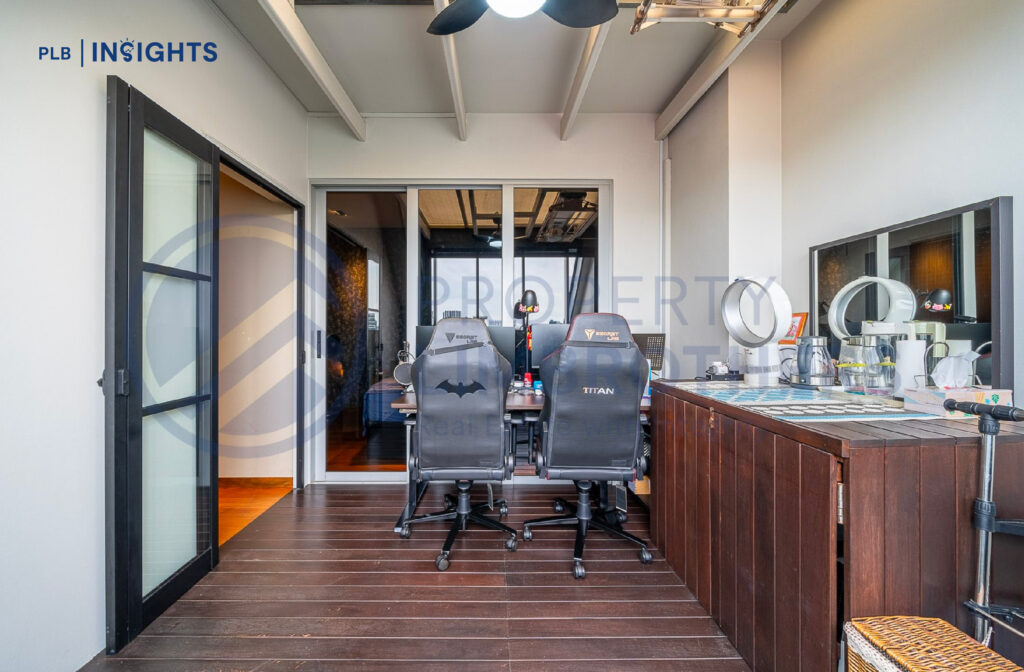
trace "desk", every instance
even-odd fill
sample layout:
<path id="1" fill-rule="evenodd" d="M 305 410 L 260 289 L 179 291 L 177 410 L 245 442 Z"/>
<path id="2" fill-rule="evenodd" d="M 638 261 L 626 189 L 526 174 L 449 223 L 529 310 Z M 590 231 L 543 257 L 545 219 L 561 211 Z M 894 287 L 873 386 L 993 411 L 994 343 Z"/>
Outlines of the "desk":
<path id="1" fill-rule="evenodd" d="M 510 391 L 506 398 L 506 412 L 538 412 L 543 410 L 544 396 L 520 393 Z M 415 414 L 416 408 L 415 393 L 410 392 L 400 396 L 392 402 L 391 407 L 407 415 Z M 641 404 L 641 413 L 647 413 L 651 407 L 650 399 L 644 399 Z"/>
<path id="2" fill-rule="evenodd" d="M 539 412 L 543 410 L 545 396 L 509 391 L 506 397 L 506 413 Z M 409 392 L 398 397 L 391 403 L 391 407 L 405 415 L 407 462 L 411 453 L 411 438 L 412 428 L 415 424 L 414 417 L 417 409 L 415 393 Z M 399 532 L 406 519 L 412 516 L 427 486 L 427 482 L 416 483 L 410 470 L 409 475 L 407 505 L 396 522 L 394 532 Z M 641 413 L 642 421 L 646 424 L 651 405 L 650 399 L 643 399 L 641 403 Z"/>

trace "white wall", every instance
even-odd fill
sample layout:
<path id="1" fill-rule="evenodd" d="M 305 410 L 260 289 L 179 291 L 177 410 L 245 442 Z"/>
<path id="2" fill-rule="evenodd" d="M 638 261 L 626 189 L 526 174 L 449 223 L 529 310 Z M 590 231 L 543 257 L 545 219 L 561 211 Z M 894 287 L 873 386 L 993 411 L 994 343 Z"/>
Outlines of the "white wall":
<path id="1" fill-rule="evenodd" d="M 808 246 L 998 196 L 1014 196 L 1017 211 L 1024 207 L 1024 131 L 1017 114 L 1024 106 L 1024 78 L 1019 67 L 1024 60 L 1024 3 L 993 0 L 903 0 L 899 3 L 885 0 L 825 1 L 783 41 L 783 279 L 797 310 L 807 309 Z M 1015 292 L 1024 297 L 1024 234 L 1015 226 Z M 1018 329 L 1015 381 L 1024 382 L 1024 331 Z M 1016 324 L 1024 324 L 1024 308 L 1017 308 Z"/>
<path id="2" fill-rule="evenodd" d="M 222 173 L 220 183 L 219 300 L 219 476 L 247 478 L 291 477 L 294 470 L 296 388 L 295 365 L 297 355 L 295 329 L 296 294 L 295 255 L 295 213 L 291 206 L 257 192 Z"/>
<path id="3" fill-rule="evenodd" d="M 733 367 L 742 366 L 719 317 L 721 297 L 729 282 L 739 276 L 778 278 L 781 267 L 781 43 L 764 40 L 753 43 L 672 132 L 668 139 L 668 153 L 671 159 L 671 275 L 688 288 L 682 307 L 685 325 L 672 313 L 670 344 L 674 366 L 668 375 L 689 378 L 703 373 L 712 360 L 728 360 Z M 747 321 L 756 331 L 767 333 L 771 328 L 766 296 L 748 292 Z"/>
<path id="4" fill-rule="evenodd" d="M 660 172 L 659 143 L 653 139 L 653 114 L 581 114 L 568 142 L 558 139 L 560 114 L 473 114 L 469 116 L 469 139 L 462 143 L 455 134 L 453 118 L 367 118 L 368 136 L 366 142 L 357 142 L 337 117 L 310 118 L 309 172 L 312 182 L 342 183 L 363 180 L 389 180 L 399 185 L 421 181 L 449 180 L 453 182 L 480 180 L 613 180 L 613 275 L 621 280 L 618 285 L 619 302 L 612 307 L 632 321 L 634 330 L 655 331 L 661 324 L 653 290 L 659 273 L 660 227 Z M 613 288 L 599 287 L 603 294 Z"/>
<path id="5" fill-rule="evenodd" d="M 782 232 L 781 45 L 779 41 L 757 40 L 748 47 L 728 71 L 729 239 L 729 271 L 731 275 L 739 275 L 778 278 L 781 270 Z"/>
<path id="6" fill-rule="evenodd" d="M 724 288 L 729 265 L 729 139 L 728 116 L 729 76 L 728 72 L 704 96 L 667 138 L 667 153 L 671 161 L 670 274 L 677 286 L 669 296 L 674 297 L 685 287 L 683 300 L 670 306 L 669 315 L 670 332 L 667 377 L 693 377 L 703 372 L 711 361 L 724 357 L 728 343 L 718 315 L 718 301 Z"/>
<path id="7" fill-rule="evenodd" d="M 82 665 L 104 647 L 104 485 L 103 398 L 95 382 L 103 368 L 105 189 L 105 74 L 118 74 L 189 124 L 212 137 L 300 198 L 306 195 L 306 118 L 303 109 L 237 32 L 204 0 L 116 0 L 96 2 L 19 0 L 5 3 L 0 30 L 0 91 L 0 142 L 4 158 L 0 165 L 6 244 L 0 247 L 0 313 L 5 317 L 0 337 L 0 368 L 7 382 L 0 393 L 0 428 L 4 457 L 0 488 L 7 499 L 0 520 L 0 643 L 6 668 L 20 670 L 69 670 Z M 37 47 L 126 38 L 145 40 L 211 40 L 218 43 L 216 63 L 92 64 L 38 62 Z"/>

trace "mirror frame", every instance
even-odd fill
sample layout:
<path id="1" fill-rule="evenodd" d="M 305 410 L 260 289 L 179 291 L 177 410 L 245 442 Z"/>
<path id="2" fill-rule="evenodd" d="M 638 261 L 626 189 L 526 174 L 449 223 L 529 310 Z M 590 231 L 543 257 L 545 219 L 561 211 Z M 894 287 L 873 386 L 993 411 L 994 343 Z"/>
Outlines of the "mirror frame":
<path id="1" fill-rule="evenodd" d="M 838 245 L 872 238 L 895 231 L 979 210 L 989 210 L 992 240 L 991 244 L 992 340 L 992 388 L 1013 389 L 1014 354 L 1013 329 L 1014 308 L 1013 295 L 1012 197 L 1002 196 L 971 204 L 912 220 L 813 246 L 809 248 L 809 320 L 813 334 L 818 336 L 818 325 L 820 320 L 817 274 L 817 255 L 819 251 Z"/>

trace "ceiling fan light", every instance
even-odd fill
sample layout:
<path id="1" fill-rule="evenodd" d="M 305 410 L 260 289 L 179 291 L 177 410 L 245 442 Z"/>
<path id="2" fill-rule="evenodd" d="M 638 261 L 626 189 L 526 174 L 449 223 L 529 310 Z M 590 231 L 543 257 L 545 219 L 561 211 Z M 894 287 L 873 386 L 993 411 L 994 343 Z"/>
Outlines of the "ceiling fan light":
<path id="1" fill-rule="evenodd" d="M 508 18 L 521 18 L 534 13 L 544 4 L 545 0 L 487 0 L 487 4 L 497 13 Z"/>

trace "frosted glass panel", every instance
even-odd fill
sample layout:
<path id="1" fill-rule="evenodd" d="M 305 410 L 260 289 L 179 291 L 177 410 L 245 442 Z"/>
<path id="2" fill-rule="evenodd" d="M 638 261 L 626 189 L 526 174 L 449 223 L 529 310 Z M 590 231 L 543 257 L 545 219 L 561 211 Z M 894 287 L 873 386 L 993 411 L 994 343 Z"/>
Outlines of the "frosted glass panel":
<path id="1" fill-rule="evenodd" d="M 142 591 L 143 597 L 197 555 L 197 472 L 196 415 L 195 406 L 142 417 Z"/>
<path id="2" fill-rule="evenodd" d="M 142 343 L 143 406 L 192 396 L 196 394 L 197 287 L 195 281 L 156 274 L 143 273 Z"/>
<path id="3" fill-rule="evenodd" d="M 147 128 L 144 133 L 143 220 L 143 261 L 194 271 L 196 267 L 196 252 L 200 159 Z"/>
<path id="4" fill-rule="evenodd" d="M 486 320 L 488 325 L 497 326 L 501 325 L 501 305 L 502 259 L 496 258 L 479 258 L 478 299 L 479 317 Z"/>

